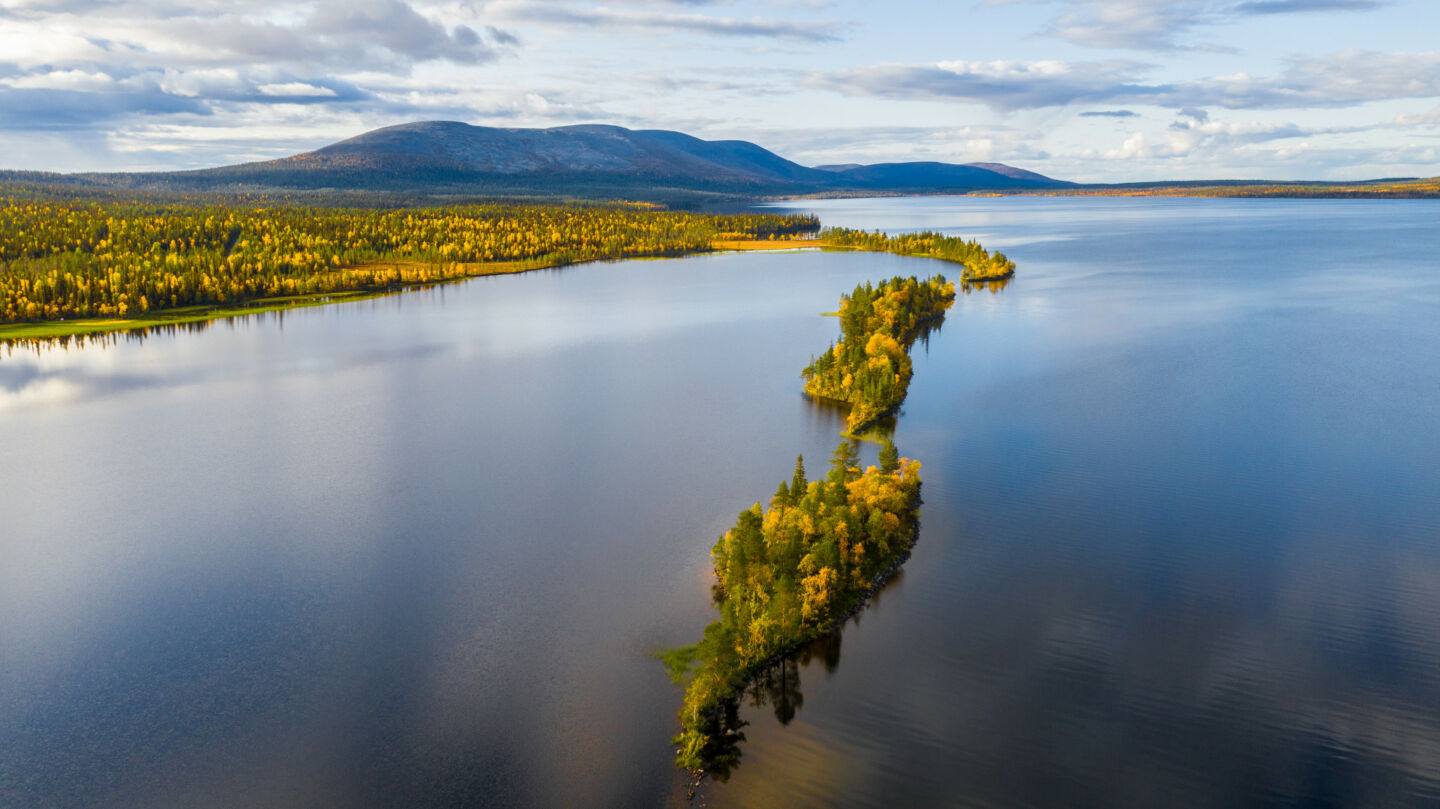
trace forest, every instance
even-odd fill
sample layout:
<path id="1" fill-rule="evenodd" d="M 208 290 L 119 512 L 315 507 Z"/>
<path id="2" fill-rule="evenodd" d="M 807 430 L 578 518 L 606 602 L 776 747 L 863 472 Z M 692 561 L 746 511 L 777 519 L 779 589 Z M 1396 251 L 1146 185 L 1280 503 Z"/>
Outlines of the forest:
<path id="1" fill-rule="evenodd" d="M 798 458 L 791 480 L 781 482 L 767 509 L 758 503 L 743 512 L 711 550 L 715 576 L 713 595 L 720 617 L 706 627 L 699 643 L 664 652 L 661 657 L 674 680 L 687 685 L 680 717 L 682 730 L 677 739 L 677 765 L 690 770 L 709 770 L 728 742 L 719 728 L 726 723 L 725 711 L 755 674 L 805 642 L 814 639 L 848 616 L 908 555 L 917 533 L 920 498 L 920 462 L 901 457 L 888 438 L 880 450 L 879 465 L 861 470 L 858 454 L 851 440 L 842 441 L 833 454 L 829 470 L 822 480 L 807 480 L 803 458 Z"/>
<path id="2" fill-rule="evenodd" d="M 857 285 L 852 293 L 841 298 L 839 313 L 842 338 L 817 357 L 802 371 L 806 392 L 813 397 L 849 404 L 847 427 L 853 433 L 859 432 L 898 408 L 904 400 L 913 371 L 908 349 L 925 328 L 939 323 L 955 298 L 955 286 L 941 275 L 925 280 L 897 277 L 873 286 L 868 283 Z"/>
<path id="3" fill-rule="evenodd" d="M 975 241 L 928 231 L 893 235 L 842 228 L 826 228 L 820 235 L 821 240 L 830 246 L 938 259 L 963 265 L 960 279 L 962 283 L 992 281 L 1012 277 L 1016 265 L 1002 253 L 991 254 Z"/>
<path id="4" fill-rule="evenodd" d="M 812 216 L 754 214 L 710 215 L 656 211 L 636 206 L 476 204 L 457 206 L 388 209 L 315 207 L 201 200 L 118 200 L 7 195 L 0 187 L 0 324 L 99 318 L 135 318 L 159 311 L 198 306 L 227 306 L 261 299 L 349 292 L 375 292 L 496 272 L 605 259 L 678 255 L 709 250 L 715 238 L 767 239 L 815 232 L 819 222 Z"/>

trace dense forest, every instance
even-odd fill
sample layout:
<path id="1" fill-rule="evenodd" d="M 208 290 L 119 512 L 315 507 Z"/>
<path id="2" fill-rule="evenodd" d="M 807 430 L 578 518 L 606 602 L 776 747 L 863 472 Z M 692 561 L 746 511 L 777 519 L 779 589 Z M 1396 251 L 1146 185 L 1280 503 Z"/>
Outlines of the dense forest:
<path id="1" fill-rule="evenodd" d="M 928 231 L 890 236 L 878 231 L 870 232 L 841 228 L 826 228 L 821 234 L 821 238 L 827 245 L 903 255 L 934 258 L 963 265 L 960 280 L 967 283 L 1003 279 L 1013 275 L 1016 266 L 1002 253 L 990 253 L 975 241 Z"/>
<path id="2" fill-rule="evenodd" d="M 849 296 L 842 296 L 840 306 L 841 338 L 802 371 L 806 392 L 815 397 L 847 403 L 850 408 L 846 423 L 852 432 L 860 431 L 899 407 L 904 400 L 913 369 L 908 348 L 925 327 L 939 323 L 955 298 L 955 286 L 940 274 L 926 281 L 897 277 L 874 286 L 868 283 L 858 285 Z"/>
<path id="3" fill-rule="evenodd" d="M 694 645 L 666 651 L 662 657 L 674 680 L 686 683 L 676 763 L 690 770 L 703 770 L 726 741 L 717 730 L 725 721 L 725 710 L 759 669 L 821 634 L 852 612 L 906 558 L 917 534 L 920 497 L 919 462 L 900 457 L 893 443 L 885 441 L 877 465 L 861 470 L 854 444 L 847 439 L 838 445 L 824 480 L 807 481 L 803 458 L 797 460 L 793 477 L 781 483 L 767 510 L 758 503 L 743 512 L 712 549 L 715 577 L 714 597 L 721 617 L 704 629 L 703 639 Z"/>
<path id="4" fill-rule="evenodd" d="M 0 189 L 0 324 L 85 318 L 124 318 L 164 309 L 231 304 L 254 299 L 356 291 L 378 291 L 493 272 L 496 265 L 554 266 L 598 259 L 676 255 L 707 250 L 716 238 L 772 238 L 816 231 L 819 223 L 811 216 L 745 214 L 721 216 L 644 210 L 637 207 L 491 204 L 405 209 L 325 208 L 198 201 L 119 201 L 8 196 Z"/>

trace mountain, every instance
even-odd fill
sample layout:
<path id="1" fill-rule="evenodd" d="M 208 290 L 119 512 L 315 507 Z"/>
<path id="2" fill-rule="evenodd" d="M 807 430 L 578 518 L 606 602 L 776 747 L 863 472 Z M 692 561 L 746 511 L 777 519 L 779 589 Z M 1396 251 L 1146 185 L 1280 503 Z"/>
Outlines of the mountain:
<path id="1" fill-rule="evenodd" d="M 1055 187 L 1070 185 L 1038 174 L 995 163 L 981 164 L 951 164 L 935 162 L 910 162 L 852 166 L 836 166 L 828 171 L 840 187 L 893 191 L 912 191 L 981 190 L 985 189 L 1004 190 L 1024 188 Z"/>
<path id="2" fill-rule="evenodd" d="M 1001 164 L 906 163 L 808 168 L 746 141 L 706 141 L 676 131 L 632 130 L 616 126 L 584 125 L 540 129 L 480 127 L 457 122 L 429 121 L 385 127 L 312 151 L 277 160 L 179 172 L 72 175 L 78 180 L 99 185 L 194 191 L 248 189 L 336 189 L 491 195 L 647 196 L 660 191 L 751 195 L 860 192 L 947 191 L 1057 187 L 1069 184 Z"/>

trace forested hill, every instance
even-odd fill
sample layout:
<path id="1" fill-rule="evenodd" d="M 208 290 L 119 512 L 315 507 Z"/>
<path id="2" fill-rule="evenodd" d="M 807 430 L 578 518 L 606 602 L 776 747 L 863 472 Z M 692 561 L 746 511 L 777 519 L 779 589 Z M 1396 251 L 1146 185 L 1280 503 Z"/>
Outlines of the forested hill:
<path id="1" fill-rule="evenodd" d="M 648 199 L 655 190 L 748 195 L 866 192 L 959 192 L 979 190 L 1022 190 L 1065 187 L 1071 184 L 1000 164 L 911 163 L 815 168 L 803 166 L 746 141 L 706 141 L 678 132 L 589 125 L 537 129 L 481 127 L 456 122 L 428 121 L 385 127 L 309 152 L 277 160 L 182 172 L 51 175 L 51 181 L 124 188 L 149 188 L 187 192 L 263 189 L 330 189 L 509 195 L 627 196 Z"/>

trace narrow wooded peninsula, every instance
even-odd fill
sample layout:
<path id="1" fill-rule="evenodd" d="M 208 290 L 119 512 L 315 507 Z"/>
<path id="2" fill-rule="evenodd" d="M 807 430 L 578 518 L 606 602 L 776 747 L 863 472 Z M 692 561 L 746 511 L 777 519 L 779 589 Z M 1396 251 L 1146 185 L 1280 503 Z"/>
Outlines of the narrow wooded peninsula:
<path id="1" fill-rule="evenodd" d="M 963 265 L 959 278 L 962 283 L 994 281 L 1010 278 L 1014 273 L 1016 265 L 1000 252 L 992 254 L 975 241 L 928 231 L 891 235 L 879 231 L 871 232 L 841 228 L 827 228 L 820 233 L 820 240 L 828 246 L 932 258 Z"/>
<path id="2" fill-rule="evenodd" d="M 677 765 L 693 771 L 705 770 L 709 754 L 719 743 L 720 708 L 739 694 L 755 672 L 830 629 L 854 611 L 906 559 L 917 534 L 920 497 L 920 462 L 901 457 L 888 438 L 881 447 L 880 464 L 861 471 L 858 454 L 849 439 L 839 443 L 824 479 L 809 481 L 801 457 L 790 480 L 781 483 L 767 510 L 758 503 L 743 512 L 712 549 L 716 581 L 714 595 L 721 617 L 705 628 L 703 639 L 694 645 L 666 651 L 662 657 L 674 680 L 688 683 L 681 712 L 682 732 L 678 738 Z"/>
<path id="3" fill-rule="evenodd" d="M 880 438 L 879 465 L 861 469 L 853 438 L 839 443 L 823 480 L 808 481 L 802 456 L 789 481 L 782 481 L 766 509 L 759 503 L 744 511 L 711 550 L 715 576 L 713 595 L 719 615 L 696 644 L 664 651 L 660 655 L 675 683 L 686 685 L 676 755 L 677 765 L 694 773 L 724 776 L 737 753 L 728 725 L 737 699 L 756 675 L 837 626 L 860 607 L 904 563 L 919 532 L 920 462 L 900 456 L 890 436 Z M 896 410 L 903 401 L 913 372 L 908 350 L 920 334 L 940 324 L 956 297 L 955 284 L 939 274 L 926 280 L 899 276 L 875 285 L 862 283 L 840 302 L 841 338 L 802 371 L 808 395 L 848 404 L 847 426 L 852 435 Z M 962 264 L 962 278 L 996 289 L 1014 273 L 1014 264 L 1002 254 L 991 255 L 977 243 L 930 232 L 897 236 L 833 228 L 823 231 L 819 240 L 825 247 L 881 251 L 934 258 Z"/>

